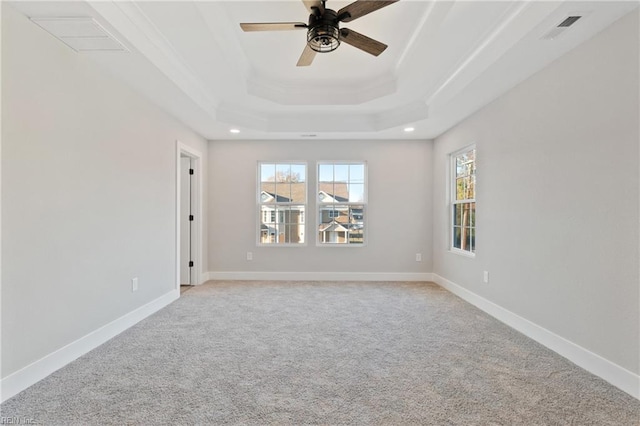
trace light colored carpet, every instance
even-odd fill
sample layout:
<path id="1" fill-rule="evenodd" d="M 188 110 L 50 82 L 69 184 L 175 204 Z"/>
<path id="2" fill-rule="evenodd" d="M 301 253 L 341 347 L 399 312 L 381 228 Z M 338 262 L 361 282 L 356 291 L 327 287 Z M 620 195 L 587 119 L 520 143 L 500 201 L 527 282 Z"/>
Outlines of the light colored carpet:
<path id="1" fill-rule="evenodd" d="M 1 405 L 2 416 L 32 419 L 47 425 L 277 424 L 494 425 L 639 425 L 640 402 L 492 318 L 432 283 L 282 282 L 214 282 L 189 290 L 176 302 Z"/>

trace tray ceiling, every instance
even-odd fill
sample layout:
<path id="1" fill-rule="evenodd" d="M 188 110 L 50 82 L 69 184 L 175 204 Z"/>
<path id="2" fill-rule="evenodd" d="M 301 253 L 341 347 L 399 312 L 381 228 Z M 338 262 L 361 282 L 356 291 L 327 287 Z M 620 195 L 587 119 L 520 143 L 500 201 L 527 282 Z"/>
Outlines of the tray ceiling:
<path id="1" fill-rule="evenodd" d="M 439 1 L 403 0 L 348 23 L 340 24 L 390 46 L 376 58 L 343 42 L 335 52 L 318 54 L 310 67 L 295 67 L 306 41 L 306 30 L 247 33 L 240 30 L 239 22 L 306 22 L 309 15 L 301 0 L 263 1 L 182 1 L 16 2 L 11 4 L 30 18 L 92 18 L 116 40 L 126 46 L 126 50 L 81 52 L 208 139 L 296 139 L 300 138 L 427 139 L 438 135 L 638 6 L 637 2 L 549 1 Z M 570 15 L 582 17 L 552 40 L 545 37 Z M 328 0 L 326 7 L 337 11 L 351 2 Z M 410 133 L 402 131 L 408 126 L 416 129 Z M 230 134 L 230 128 L 240 129 L 240 133 Z"/>

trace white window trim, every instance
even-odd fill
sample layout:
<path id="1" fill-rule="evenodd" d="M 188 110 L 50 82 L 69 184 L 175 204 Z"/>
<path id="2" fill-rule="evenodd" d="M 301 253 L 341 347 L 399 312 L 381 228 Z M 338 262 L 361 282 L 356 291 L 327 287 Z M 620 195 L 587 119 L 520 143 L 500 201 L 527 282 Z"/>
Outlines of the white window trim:
<path id="1" fill-rule="evenodd" d="M 454 229 L 453 209 L 455 204 L 476 203 L 475 190 L 473 199 L 467 199 L 463 201 L 459 201 L 455 199 L 457 191 L 456 190 L 456 166 L 455 162 L 458 155 L 472 150 L 476 151 L 474 162 L 477 162 L 477 153 L 476 144 L 474 143 L 449 154 L 449 164 L 448 183 L 449 193 L 447 210 L 449 219 L 448 242 L 448 251 L 457 255 L 461 255 L 471 258 L 476 258 L 476 247 L 475 243 L 473 252 L 458 248 L 453 246 L 455 227 Z M 477 232 L 477 226 L 473 227 Z M 476 225 L 477 225 L 477 216 L 476 218 Z"/>
<path id="2" fill-rule="evenodd" d="M 307 161 L 285 160 L 261 160 L 257 162 L 256 183 L 256 200 L 255 215 L 257 219 L 255 228 L 256 244 L 257 247 L 304 247 L 308 245 L 309 225 L 307 220 L 309 209 L 309 169 Z M 305 169 L 305 196 L 304 203 L 277 203 L 270 204 L 262 203 L 261 196 L 262 191 L 261 186 L 261 164 L 291 164 L 304 165 Z M 300 243 L 263 243 L 261 240 L 262 211 L 261 207 L 264 205 L 283 206 L 304 205 L 304 242 Z M 276 222 L 267 222 L 270 223 L 277 223 L 278 216 L 276 214 Z"/>
<path id="3" fill-rule="evenodd" d="M 315 241 L 316 247 L 328 247 L 357 248 L 366 247 L 368 243 L 368 188 L 369 184 L 368 173 L 368 163 L 364 160 L 355 160 L 349 161 L 342 160 L 338 161 L 319 161 L 316 163 L 315 176 L 316 189 L 314 194 L 315 198 L 315 212 L 316 218 L 313 231 L 315 236 Z M 319 173 L 320 165 L 360 165 L 364 165 L 364 185 L 363 202 L 321 203 L 318 198 L 320 191 L 320 178 Z M 363 205 L 363 244 L 325 243 L 320 241 L 318 229 L 321 220 L 320 209 L 323 206 L 343 206 L 358 205 Z"/>

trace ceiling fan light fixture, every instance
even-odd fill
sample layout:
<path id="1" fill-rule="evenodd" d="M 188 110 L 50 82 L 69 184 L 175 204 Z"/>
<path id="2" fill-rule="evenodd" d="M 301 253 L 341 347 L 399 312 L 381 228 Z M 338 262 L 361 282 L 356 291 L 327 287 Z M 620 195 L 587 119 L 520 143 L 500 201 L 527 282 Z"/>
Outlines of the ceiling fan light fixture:
<path id="1" fill-rule="evenodd" d="M 324 9 L 324 12 L 320 15 L 311 14 L 309 18 L 307 37 L 307 45 L 313 50 L 320 53 L 330 52 L 338 48 L 340 44 L 340 33 L 338 17 L 336 12 L 330 9 Z"/>
<path id="2" fill-rule="evenodd" d="M 309 29 L 307 36 L 307 42 L 309 46 L 312 49 L 317 52 L 322 53 L 330 52 L 338 48 L 340 44 L 340 39 L 339 41 L 340 33 L 339 29 L 336 25 L 328 24 L 320 24 Z"/>

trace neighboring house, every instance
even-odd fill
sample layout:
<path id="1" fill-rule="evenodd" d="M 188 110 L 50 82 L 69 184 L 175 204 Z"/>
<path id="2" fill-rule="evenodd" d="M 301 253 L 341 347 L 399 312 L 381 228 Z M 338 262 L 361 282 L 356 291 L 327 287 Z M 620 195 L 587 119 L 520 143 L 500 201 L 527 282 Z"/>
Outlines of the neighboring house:
<path id="1" fill-rule="evenodd" d="M 334 194 L 322 189 L 322 183 L 318 194 L 320 205 L 319 211 L 320 221 L 318 230 L 319 234 L 319 241 L 323 243 L 363 243 L 364 211 L 363 206 L 356 206 L 349 204 L 348 191 L 347 185 L 342 183 L 335 183 L 332 189 L 336 192 L 340 191 L 342 195 Z"/>
<path id="2" fill-rule="evenodd" d="M 265 244 L 274 243 L 290 243 L 294 244 L 304 242 L 305 224 L 306 185 L 302 183 L 295 183 L 280 185 L 276 182 L 261 182 L 260 207 L 260 242 Z M 348 185 L 344 183 L 321 183 L 318 194 L 319 200 L 318 223 L 319 241 L 323 243 L 363 243 L 364 214 L 363 206 L 350 204 L 348 196 Z"/>
<path id="3" fill-rule="evenodd" d="M 285 206 L 275 203 L 291 203 L 291 199 L 280 195 L 264 191 L 261 191 L 261 199 L 263 203 L 273 202 L 274 204 L 261 205 L 261 233 L 260 237 L 261 243 L 299 243 L 304 241 L 304 206 L 296 205 L 289 205 Z"/>

